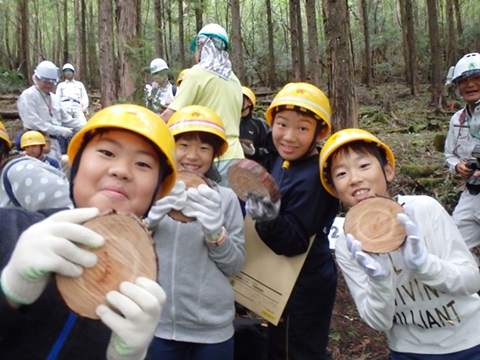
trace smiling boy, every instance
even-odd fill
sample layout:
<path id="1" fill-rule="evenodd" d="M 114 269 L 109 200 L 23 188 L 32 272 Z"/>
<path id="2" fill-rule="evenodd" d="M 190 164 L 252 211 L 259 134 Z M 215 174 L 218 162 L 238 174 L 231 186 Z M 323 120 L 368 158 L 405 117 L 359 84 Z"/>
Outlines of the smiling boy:
<path id="1" fill-rule="evenodd" d="M 399 214 L 398 219 L 406 228 L 406 239 L 400 249 L 386 254 L 371 254 L 362 250 L 362 244 L 350 234 L 340 237 L 336 242 L 335 254 L 361 318 L 371 327 L 386 334 L 392 360 L 431 360 L 450 359 L 463 360 L 480 358 L 480 299 L 476 292 L 480 289 L 480 275 L 474 261 L 451 217 L 436 200 L 427 196 L 399 196 L 395 200 L 404 207 L 405 213 Z M 369 132 L 359 129 L 344 129 L 332 135 L 323 146 L 320 156 L 320 175 L 322 183 L 329 193 L 339 198 L 347 207 L 351 207 L 368 198 L 376 196 L 391 197 L 389 186 L 395 175 L 395 158 L 389 147 Z"/>
<path id="2" fill-rule="evenodd" d="M 255 228 L 262 241 L 276 254 L 292 257 L 307 252 L 310 242 L 310 237 L 315 237 L 278 325 L 268 327 L 268 359 L 330 359 L 327 349 L 330 321 L 335 297 L 337 276 L 327 237 L 329 230 L 338 209 L 338 201 L 325 191 L 318 178 L 318 156 L 317 143 L 329 134 L 331 113 L 329 100 L 321 90 L 309 83 L 289 83 L 277 94 L 266 113 L 266 118 L 271 128 L 271 137 L 268 141 L 269 161 L 267 168 L 280 188 L 282 199 L 273 205 L 268 198 L 260 199 L 250 195 L 246 203 L 246 211 L 256 222 Z"/>
<path id="3" fill-rule="evenodd" d="M 71 165 L 71 194 L 77 209 L 62 211 L 46 217 L 51 212 L 31 212 L 21 209 L 0 209 L 0 230 L 2 246 L 0 250 L 1 287 L 0 302 L 0 359 L 87 359 L 134 360 L 144 359 L 158 321 L 165 295 L 162 289 L 154 280 L 138 277 L 135 282 L 123 282 L 118 290 L 106 294 L 107 300 L 115 309 L 102 305 L 95 310 L 101 321 L 78 317 L 70 311 L 59 296 L 51 272 L 73 277 L 81 276 L 84 268 L 94 267 L 97 262 L 97 256 L 87 248 L 100 248 L 105 241 L 103 237 L 80 224 L 108 210 L 131 212 L 140 217 L 146 214 L 153 202 L 169 193 L 175 182 L 176 170 L 174 163 L 174 140 L 164 122 L 151 111 L 136 105 L 115 105 L 97 112 L 74 137 L 69 146 L 68 153 Z M 76 244 L 86 245 L 83 249 Z"/>

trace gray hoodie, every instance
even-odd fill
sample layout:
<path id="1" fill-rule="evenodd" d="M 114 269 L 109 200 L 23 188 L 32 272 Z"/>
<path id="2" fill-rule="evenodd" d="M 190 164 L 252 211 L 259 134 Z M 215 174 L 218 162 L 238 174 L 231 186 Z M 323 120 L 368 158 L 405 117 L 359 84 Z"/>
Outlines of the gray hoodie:
<path id="1" fill-rule="evenodd" d="M 171 340 L 200 343 L 219 343 L 230 339 L 234 334 L 233 321 L 235 313 L 234 304 L 234 294 L 229 279 L 243 268 L 245 257 L 243 224 L 243 218 L 238 199 L 231 189 L 218 186 L 222 201 L 222 207 L 225 219 L 224 225 L 228 232 L 226 240 L 220 246 L 211 246 L 205 239 L 201 225 L 198 221 L 183 223 L 174 220 L 167 215 L 154 230 L 154 238 L 159 264 L 159 281 L 167 295 L 167 301 L 163 308 L 160 321 L 155 334 L 156 337 Z"/>

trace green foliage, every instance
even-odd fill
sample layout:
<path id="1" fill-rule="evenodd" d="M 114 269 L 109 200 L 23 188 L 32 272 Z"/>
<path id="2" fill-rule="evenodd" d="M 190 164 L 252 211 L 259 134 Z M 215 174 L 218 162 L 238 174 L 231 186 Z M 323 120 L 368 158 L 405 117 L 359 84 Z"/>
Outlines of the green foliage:
<path id="1" fill-rule="evenodd" d="M 329 340 L 332 341 L 338 341 L 342 338 L 341 337 L 340 333 L 336 332 L 329 334 Z"/>
<path id="2" fill-rule="evenodd" d="M 0 68 L 0 93 L 20 93 L 26 86 L 26 81 L 25 77 L 21 73 L 17 71 Z"/>

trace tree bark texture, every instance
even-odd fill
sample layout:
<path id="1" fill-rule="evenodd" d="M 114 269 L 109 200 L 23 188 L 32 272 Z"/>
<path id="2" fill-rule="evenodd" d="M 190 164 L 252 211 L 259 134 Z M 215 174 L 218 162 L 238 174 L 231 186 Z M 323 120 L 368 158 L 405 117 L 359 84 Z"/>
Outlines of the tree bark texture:
<path id="1" fill-rule="evenodd" d="M 272 15 L 271 0 L 265 0 L 266 2 L 267 25 L 268 39 L 268 49 L 270 62 L 269 60 L 268 65 L 268 77 L 269 81 L 268 82 L 271 89 L 276 89 L 275 61 L 275 57 L 273 37 L 273 26 Z"/>
<path id="2" fill-rule="evenodd" d="M 113 9 L 112 0 L 99 0 L 99 24 L 100 76 L 100 84 L 101 102 L 102 108 L 113 104 L 117 97 L 116 70 L 115 64 L 113 38 L 114 34 L 113 29 Z"/>
<path id="3" fill-rule="evenodd" d="M 407 65 L 410 70 L 411 77 L 411 81 L 409 85 L 411 95 L 417 96 L 419 92 L 418 74 L 417 57 L 415 37 L 415 33 L 413 11 L 412 0 L 405 0 L 406 19 L 406 34 L 408 50 L 408 63 Z"/>
<path id="4" fill-rule="evenodd" d="M 155 45 L 156 49 L 155 54 L 158 57 L 164 58 L 164 43 L 163 20 L 163 0 L 155 0 L 155 22 L 156 26 L 155 33 Z"/>
<path id="5" fill-rule="evenodd" d="M 361 0 L 362 22 L 364 34 L 364 47 L 365 45 L 364 51 L 365 59 L 363 77 L 363 82 L 366 86 L 370 86 L 371 82 L 371 74 L 372 70 L 371 57 L 370 41 L 369 18 L 369 8 L 367 0 Z"/>
<path id="6" fill-rule="evenodd" d="M 21 26 L 21 40 L 20 63 L 20 70 L 27 80 L 28 85 L 32 85 L 32 81 L 31 76 L 33 72 L 31 69 L 30 58 L 30 50 L 29 24 L 30 18 L 29 20 L 28 0 L 22 0 L 18 2 L 20 12 Z"/>
<path id="7" fill-rule="evenodd" d="M 318 32 L 316 14 L 315 4 L 315 0 L 306 0 L 305 6 L 306 8 L 307 22 L 308 44 L 308 74 L 306 77 L 306 79 L 316 86 L 320 88 L 321 82 L 321 65 L 318 44 Z"/>
<path id="8" fill-rule="evenodd" d="M 349 26 L 348 5 L 347 0 L 322 0 L 325 31 L 328 53 L 330 69 L 330 80 L 329 97 L 332 107 L 332 132 L 345 128 L 358 127 L 358 108 L 356 96 L 353 60 L 353 54 Z"/>
<path id="9" fill-rule="evenodd" d="M 447 15 L 448 33 L 448 48 L 447 52 L 448 56 L 448 62 L 453 65 L 456 63 L 459 57 L 457 45 L 457 38 L 455 28 L 453 4 L 452 0 L 446 0 L 446 11 Z"/>
<path id="10" fill-rule="evenodd" d="M 290 22 L 289 26 L 291 51 L 292 64 L 293 80 L 297 82 L 301 80 L 300 67 L 299 50 L 298 31 L 297 22 L 298 0 L 289 0 L 289 18 Z"/>
<path id="11" fill-rule="evenodd" d="M 231 0 L 230 3 L 232 14 L 232 29 L 231 50 L 230 50 L 232 66 L 236 75 L 242 84 L 246 84 L 243 63 L 243 56 L 242 43 L 241 28 L 240 9 L 240 5 L 239 0 Z"/>
<path id="12" fill-rule="evenodd" d="M 180 62 L 182 69 L 186 68 L 185 52 L 184 33 L 184 21 L 183 4 L 183 0 L 178 0 L 179 12 L 178 24 L 179 30 L 179 54 Z"/>
<path id="13" fill-rule="evenodd" d="M 119 87 L 118 96 L 130 102 L 135 90 L 135 83 L 132 74 L 134 74 L 134 68 L 133 64 L 136 63 L 135 55 L 136 55 L 135 51 L 138 50 L 137 35 L 137 7 L 136 2 L 141 0 L 117 0 L 117 38 L 119 69 Z"/>
<path id="14" fill-rule="evenodd" d="M 443 94 L 444 85 L 443 84 L 443 59 L 441 51 L 440 43 L 438 40 L 439 29 L 438 22 L 438 14 L 436 4 L 436 0 L 427 0 L 428 21 L 429 27 L 429 38 L 432 70 L 431 79 L 431 104 L 435 106 L 438 110 L 442 110 L 446 100 Z"/>

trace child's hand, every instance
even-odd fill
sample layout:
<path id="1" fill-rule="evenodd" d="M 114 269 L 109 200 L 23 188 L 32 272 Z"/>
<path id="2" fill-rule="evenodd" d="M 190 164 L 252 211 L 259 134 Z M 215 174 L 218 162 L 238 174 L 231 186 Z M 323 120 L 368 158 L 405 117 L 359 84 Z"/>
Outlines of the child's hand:
<path id="1" fill-rule="evenodd" d="M 53 272 L 72 277 L 77 277 L 81 275 L 84 267 L 93 267 L 97 262 L 97 256 L 92 252 L 76 246 L 75 242 L 95 248 L 101 247 L 104 243 L 104 238 L 95 232 L 79 224 L 97 216 L 99 211 L 95 207 L 61 211 L 30 227 L 21 235 L 10 259 L 1 276 L 1 287 L 6 296 L 14 303 L 28 305 L 36 301 L 43 291 L 47 283 L 49 273 Z"/>
<path id="2" fill-rule="evenodd" d="M 401 249 L 402 255 L 404 259 L 405 265 L 409 270 L 416 271 L 421 270 L 425 264 L 428 256 L 428 252 L 425 245 L 418 232 L 418 228 L 408 215 L 402 213 L 397 215 L 398 220 L 404 225 L 406 229 L 407 237 Z"/>
<path id="3" fill-rule="evenodd" d="M 221 198 L 219 193 L 206 185 L 201 185 L 197 188 L 191 188 L 187 190 L 187 198 L 186 205 L 182 212 L 187 216 L 196 218 L 201 223 L 203 232 L 206 237 L 211 240 L 216 240 L 221 236 L 224 222 L 224 217 L 221 205 Z"/>
<path id="4" fill-rule="evenodd" d="M 279 214 L 281 201 L 279 200 L 274 203 L 267 197 L 260 198 L 260 197 L 250 192 L 247 195 L 247 200 L 245 206 L 246 213 L 253 219 L 259 221 L 271 221 L 275 219 Z"/>
<path id="5" fill-rule="evenodd" d="M 351 234 L 347 234 L 346 239 L 348 249 L 352 255 L 352 256 L 369 277 L 375 280 L 384 280 L 390 276 L 390 270 L 387 259 L 381 254 L 377 255 L 369 254 L 362 251 L 360 241 L 356 240 Z"/>
<path id="6" fill-rule="evenodd" d="M 118 312 L 115 311 L 105 305 L 101 305 L 97 307 L 96 312 L 100 318 L 113 332 L 107 351 L 107 360 L 144 360 L 158 323 L 163 305 L 166 299 L 165 293 L 158 283 L 147 278 L 139 277 L 134 283 L 128 282 L 123 282 L 120 286 L 119 291 L 112 291 L 107 294 L 107 300 Z"/>
<path id="7" fill-rule="evenodd" d="M 156 202 L 152 207 L 149 212 L 147 217 L 145 220 L 149 229 L 155 228 L 165 216 L 169 212 L 173 209 L 181 211 L 185 206 L 187 197 L 186 186 L 183 181 L 179 181 L 175 183 L 173 188 L 169 194 Z"/>

